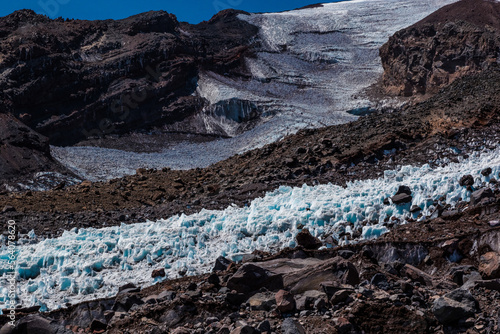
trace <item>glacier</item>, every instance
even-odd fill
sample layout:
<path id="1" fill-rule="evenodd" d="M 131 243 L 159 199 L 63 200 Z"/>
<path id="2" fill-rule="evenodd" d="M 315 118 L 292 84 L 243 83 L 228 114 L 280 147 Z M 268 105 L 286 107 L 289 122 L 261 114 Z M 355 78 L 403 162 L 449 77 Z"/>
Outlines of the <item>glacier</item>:
<path id="1" fill-rule="evenodd" d="M 472 153 L 469 158 L 440 167 L 422 166 L 403 166 L 395 170 L 387 170 L 382 178 L 350 182 L 344 187 L 330 184 L 313 186 L 283 187 L 254 200 L 246 207 L 231 206 L 223 210 L 203 210 L 196 214 L 175 216 L 166 219 L 135 224 L 101 228 L 75 229 L 65 232 L 59 238 L 39 240 L 33 232 L 28 233 L 28 239 L 21 239 L 16 249 L 17 302 L 23 306 L 40 305 L 42 311 L 57 309 L 73 303 L 116 295 L 119 287 L 130 281 L 144 288 L 161 280 L 179 277 L 179 270 L 191 275 L 209 272 L 217 256 L 224 256 L 240 262 L 244 255 L 256 250 L 276 252 L 286 247 L 294 247 L 296 235 L 304 225 L 314 235 L 324 240 L 331 235 L 340 245 L 375 238 L 388 231 L 384 223 L 386 219 L 394 217 L 404 225 L 409 218 L 418 219 L 417 214 L 409 211 L 412 205 L 420 206 L 424 218 L 430 216 L 442 196 L 446 194 L 445 202 L 452 205 L 470 198 L 470 191 L 458 184 L 464 173 L 473 175 L 476 187 L 485 185 L 491 179 L 480 174 L 482 169 L 492 167 L 492 177 L 500 173 L 500 148 L 492 151 Z M 410 187 L 413 197 L 412 202 L 405 205 L 384 205 L 383 200 L 394 195 L 401 184 Z M 2 264 L 0 271 L 0 296 L 6 296 L 8 272 Z M 9 256 L 6 237 L 1 235 L 0 262 L 6 262 Z M 166 278 L 151 278 L 151 270 L 165 268 Z M 0 303 L 7 303 L 4 297 L 0 297 Z"/>
<path id="2" fill-rule="evenodd" d="M 239 18 L 259 27 L 259 41 L 261 45 L 255 52 L 255 56 L 244 59 L 252 77 L 247 80 L 206 72 L 200 73 L 196 94 L 207 99 L 212 105 L 232 99 L 246 100 L 262 110 L 263 116 L 255 127 L 234 137 L 201 144 L 186 142 L 173 147 L 166 147 L 164 151 L 153 155 L 140 153 L 128 158 L 129 152 L 89 147 L 53 147 L 54 156 L 62 163 L 81 176 L 94 181 L 118 177 L 133 173 L 138 167 L 155 168 L 159 165 L 176 169 L 202 168 L 235 155 L 274 142 L 303 128 L 314 128 L 350 122 L 358 118 L 346 111 L 355 109 L 372 108 L 397 104 L 396 100 L 371 101 L 364 93 L 365 89 L 375 83 L 384 71 L 377 51 L 395 32 L 422 19 L 436 10 L 457 0 L 352 0 L 334 3 L 326 3 L 321 7 L 274 13 L 239 15 Z M 228 128 L 227 122 L 220 118 L 212 118 L 207 122 L 215 127 Z M 233 133 L 231 127 L 228 132 Z"/>

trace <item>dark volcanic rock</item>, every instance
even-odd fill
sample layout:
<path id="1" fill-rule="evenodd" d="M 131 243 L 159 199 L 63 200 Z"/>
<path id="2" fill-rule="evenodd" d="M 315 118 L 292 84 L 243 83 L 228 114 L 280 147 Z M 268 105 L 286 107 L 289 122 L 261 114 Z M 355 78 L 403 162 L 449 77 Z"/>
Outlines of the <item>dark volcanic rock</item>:
<path id="1" fill-rule="evenodd" d="M 257 290 L 262 287 L 265 287 L 269 290 L 275 290 L 283 287 L 283 283 L 281 275 L 275 275 L 264 269 L 253 264 L 247 263 L 242 266 L 227 282 L 227 287 L 232 290 L 242 293 L 248 293 Z"/>
<path id="2" fill-rule="evenodd" d="M 62 145 L 73 144 L 85 138 L 124 133 L 179 122 L 201 111 L 207 104 L 206 100 L 192 95 L 197 86 L 199 70 L 210 70 L 222 74 L 229 73 L 239 76 L 246 74 L 242 56 L 249 51 L 251 38 L 257 34 L 258 28 L 236 17 L 242 12 L 228 10 L 218 14 L 211 20 L 198 25 L 180 24 L 174 15 L 161 11 L 144 13 L 121 20 L 92 21 L 70 20 L 53 20 L 29 10 L 21 10 L 0 19 L 0 48 L 3 54 L 0 68 L 4 74 L 0 80 L 0 100 L 5 102 L 4 107 L 36 131 L 50 138 L 50 143 Z"/>
<path id="3" fill-rule="evenodd" d="M 303 229 L 302 231 L 297 234 L 296 239 L 298 244 L 306 249 L 317 249 L 322 246 L 322 245 L 321 241 L 317 238 L 311 235 L 308 229 Z"/>
<path id="4" fill-rule="evenodd" d="M 490 188 L 482 188 L 472 193 L 470 201 L 471 205 L 476 205 L 481 202 L 481 200 L 485 199 L 486 198 L 492 198 L 494 197 L 494 193 L 493 192 Z"/>
<path id="5" fill-rule="evenodd" d="M 392 202 L 397 205 L 402 204 L 409 203 L 413 200 L 412 196 L 405 193 L 401 193 L 396 195 L 391 198 Z"/>
<path id="6" fill-rule="evenodd" d="M 214 265 L 213 271 L 223 271 L 227 269 L 230 265 L 232 263 L 233 263 L 232 261 L 221 256 L 217 258 Z"/>
<path id="7" fill-rule="evenodd" d="M 470 186 L 474 185 L 474 179 L 472 175 L 466 175 L 462 176 L 459 182 L 460 186 Z"/>
<path id="8" fill-rule="evenodd" d="M 423 20 L 410 27 L 397 32 L 380 48 L 380 54 L 384 70 L 383 81 L 386 91 L 392 94 L 408 96 L 417 94 L 436 93 L 441 88 L 449 84 L 461 76 L 479 72 L 489 68 L 497 66 L 498 51 L 500 46 L 500 3 L 484 0 L 462 0 L 442 8 Z"/>
<path id="9" fill-rule="evenodd" d="M 48 139 L 32 130 L 9 114 L 0 113 L 0 180 L 8 181 L 19 181 L 32 177 L 34 173 L 41 171 L 49 171 L 65 173 L 70 173 L 51 157 Z"/>

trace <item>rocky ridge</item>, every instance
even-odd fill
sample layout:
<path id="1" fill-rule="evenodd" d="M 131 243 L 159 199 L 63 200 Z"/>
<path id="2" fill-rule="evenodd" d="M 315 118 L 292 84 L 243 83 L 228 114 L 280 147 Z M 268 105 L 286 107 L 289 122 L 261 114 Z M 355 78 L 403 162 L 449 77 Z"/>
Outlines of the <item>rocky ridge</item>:
<path id="1" fill-rule="evenodd" d="M 389 40 L 379 51 L 384 69 L 383 83 L 386 93 L 404 96 L 412 96 L 420 94 L 434 94 L 461 76 L 480 72 L 493 67 L 498 67 L 498 56 L 500 52 L 500 6 L 498 2 L 483 0 L 462 0 L 444 7 L 417 23 L 396 33 Z"/>
<path id="2" fill-rule="evenodd" d="M 178 22 L 175 16 L 162 11 L 144 13 L 121 20 L 92 21 L 51 19 L 28 10 L 21 10 L 0 19 L 0 54 L 2 76 L 0 80 L 1 98 L 5 103 L 3 112 L 10 112 L 37 132 L 49 137 L 51 144 L 70 145 L 87 138 L 142 130 L 182 121 L 201 111 L 210 103 L 202 98 L 191 95 L 196 90 L 198 73 L 201 69 L 237 76 L 246 75 L 242 56 L 248 52 L 252 38 L 257 32 L 257 28 L 235 17 L 242 12 L 227 10 L 219 13 L 209 21 L 194 25 Z"/>

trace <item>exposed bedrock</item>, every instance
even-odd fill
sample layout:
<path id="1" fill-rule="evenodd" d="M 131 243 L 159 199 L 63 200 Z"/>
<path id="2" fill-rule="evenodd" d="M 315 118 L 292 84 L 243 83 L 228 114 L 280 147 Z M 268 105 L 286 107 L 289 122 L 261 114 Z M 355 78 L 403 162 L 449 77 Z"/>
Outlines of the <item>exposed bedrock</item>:
<path id="1" fill-rule="evenodd" d="M 0 179 L 7 182 L 29 176 L 34 173 L 41 170 L 47 170 L 61 172 L 65 169 L 50 157 L 49 144 L 48 139 L 32 130 L 11 115 L 0 113 Z M 3 189 L 1 183 L 0 185 L 0 193 Z"/>
<path id="2" fill-rule="evenodd" d="M 7 102 L 3 111 L 10 111 L 27 125 L 49 138 L 52 145 L 70 145 L 89 137 L 96 137 L 108 134 L 118 134 L 176 123 L 201 112 L 208 103 L 205 99 L 193 96 L 197 86 L 198 72 L 203 69 L 234 76 L 246 76 L 246 71 L 242 59 L 249 49 L 251 39 L 257 32 L 258 28 L 236 18 L 238 11 L 229 10 L 219 13 L 209 21 L 194 25 L 178 22 L 175 16 L 162 11 L 144 13 L 121 20 L 90 21 L 51 19 L 28 10 L 22 10 L 0 19 L 0 97 Z"/>
<path id="3" fill-rule="evenodd" d="M 444 7 L 414 25 L 399 31 L 380 49 L 380 55 L 384 69 L 383 82 L 386 92 L 394 95 L 411 96 L 418 94 L 434 94 L 440 89 L 462 76 L 479 72 L 494 67 L 498 67 L 498 56 L 500 52 L 500 3 L 491 1 L 463 0 Z"/>

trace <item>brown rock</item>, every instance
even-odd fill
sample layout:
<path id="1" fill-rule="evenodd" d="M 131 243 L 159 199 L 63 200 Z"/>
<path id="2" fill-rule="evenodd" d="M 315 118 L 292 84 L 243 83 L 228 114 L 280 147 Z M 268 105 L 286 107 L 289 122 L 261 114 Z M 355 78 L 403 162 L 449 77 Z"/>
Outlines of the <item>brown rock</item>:
<path id="1" fill-rule="evenodd" d="M 152 278 L 161 277 L 165 277 L 166 275 L 165 270 L 162 268 L 160 269 L 153 270 L 153 271 L 151 275 Z"/>
<path id="2" fill-rule="evenodd" d="M 296 238 L 298 245 L 303 247 L 306 249 L 317 249 L 322 246 L 322 245 L 321 241 L 317 238 L 311 235 L 308 229 L 303 229 L 302 231 L 297 234 Z"/>
<path id="3" fill-rule="evenodd" d="M 295 300 L 292 294 L 289 292 L 285 290 L 280 290 L 275 294 L 276 303 L 278 310 L 282 313 L 290 313 L 294 311 L 295 309 Z"/>
<path id="4" fill-rule="evenodd" d="M 495 279 L 500 278 L 500 255 L 495 252 L 488 252 L 480 257 L 479 271 L 484 279 Z"/>

